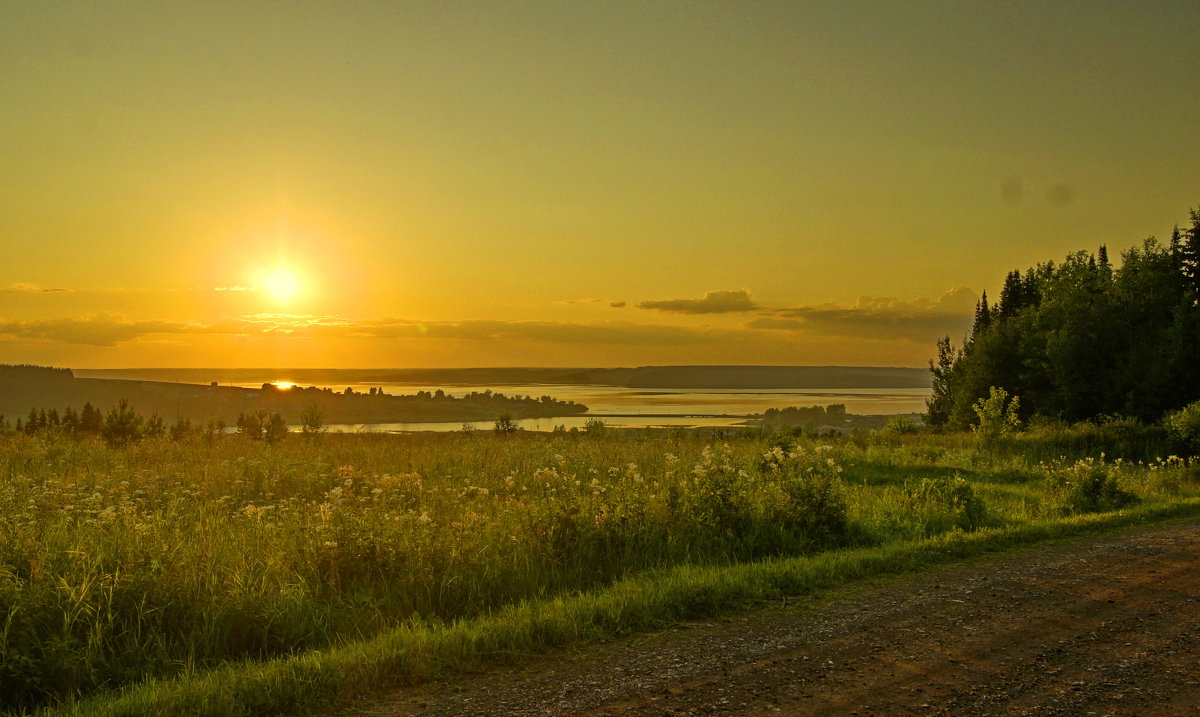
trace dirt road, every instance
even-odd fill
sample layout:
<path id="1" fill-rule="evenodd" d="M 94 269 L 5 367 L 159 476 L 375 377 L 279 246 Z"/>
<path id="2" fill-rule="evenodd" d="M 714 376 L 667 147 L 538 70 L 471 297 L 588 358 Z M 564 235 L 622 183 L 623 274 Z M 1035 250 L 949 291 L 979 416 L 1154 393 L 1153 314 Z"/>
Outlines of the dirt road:
<path id="1" fill-rule="evenodd" d="M 1200 522 L 1192 521 L 1021 551 L 870 586 L 837 600 L 773 606 L 727 620 L 690 625 L 609 645 L 537 659 L 518 671 L 506 669 L 418 689 L 406 690 L 343 712 L 344 717 L 393 717 L 415 715 L 1198 715 L 1200 704 Z"/>

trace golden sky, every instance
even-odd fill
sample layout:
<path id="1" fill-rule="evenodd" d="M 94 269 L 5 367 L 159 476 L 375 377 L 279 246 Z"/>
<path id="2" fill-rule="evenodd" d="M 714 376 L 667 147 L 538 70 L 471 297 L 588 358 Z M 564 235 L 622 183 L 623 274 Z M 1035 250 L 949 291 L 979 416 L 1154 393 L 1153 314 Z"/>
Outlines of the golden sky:
<path id="1" fill-rule="evenodd" d="M 1005 272 L 1105 243 L 1114 254 L 1152 234 L 1163 237 L 1200 202 L 1200 3 L 1188 2 L 253 2 L 5 2 L 0 11 L 0 360 L 84 367 L 163 366 L 365 367 L 704 363 L 925 365 L 940 334 L 962 335 L 981 289 L 995 295 Z"/>

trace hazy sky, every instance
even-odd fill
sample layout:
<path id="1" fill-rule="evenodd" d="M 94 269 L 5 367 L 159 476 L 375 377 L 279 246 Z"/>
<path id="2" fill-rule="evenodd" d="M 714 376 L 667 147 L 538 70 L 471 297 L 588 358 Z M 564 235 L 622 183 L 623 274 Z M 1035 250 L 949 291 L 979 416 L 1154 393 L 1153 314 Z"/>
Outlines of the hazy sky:
<path id="1" fill-rule="evenodd" d="M 1152 234 L 1163 237 L 1200 202 L 1200 3 L 1194 2 L 495 2 L 4 2 L 0 17 L 0 361 L 79 366 L 421 366 L 712 363 L 924 365 L 940 334 L 962 335 L 980 290 L 996 294 L 1005 272 L 1103 243 L 1115 254 Z"/>

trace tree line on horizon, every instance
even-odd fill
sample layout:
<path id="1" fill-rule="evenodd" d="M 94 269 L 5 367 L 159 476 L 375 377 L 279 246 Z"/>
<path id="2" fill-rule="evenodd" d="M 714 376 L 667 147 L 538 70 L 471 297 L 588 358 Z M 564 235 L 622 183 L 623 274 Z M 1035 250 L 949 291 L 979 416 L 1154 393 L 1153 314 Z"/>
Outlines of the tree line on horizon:
<path id="1" fill-rule="evenodd" d="M 13 425 L 0 414 L 0 434 L 12 432 L 30 435 L 58 435 L 77 438 L 99 437 L 112 447 L 121 447 L 146 439 L 165 437 L 177 442 L 201 436 L 210 442 L 227 433 L 224 419 L 216 418 L 197 424 L 181 416 L 169 425 L 157 412 L 147 417 L 136 412 L 123 398 L 106 413 L 87 402 L 79 412 L 68 406 L 61 414 L 55 409 L 32 409 L 24 420 L 18 417 Z M 289 427 L 281 414 L 262 411 L 238 414 L 236 425 L 237 435 L 269 443 L 277 443 L 288 435 Z M 317 406 L 309 406 L 302 414 L 301 432 L 308 435 L 325 431 L 323 414 Z"/>
<path id="2" fill-rule="evenodd" d="M 965 429 L 979 421 L 975 404 L 990 397 L 993 387 L 1019 399 L 1020 420 L 1042 417 L 1074 422 L 1116 416 L 1151 422 L 1200 398 L 1200 209 L 1192 209 L 1188 228 L 1175 228 L 1166 247 L 1152 237 L 1121 255 L 1120 266 L 1113 264 L 1104 245 L 1095 253 L 1081 251 L 1070 254 L 1060 263 L 1048 262 L 1007 274 L 997 303 L 990 304 L 985 291 L 977 305 L 973 326 L 959 347 L 947 336 L 938 342 L 936 359 L 930 361 L 932 388 L 926 420 L 929 425 Z"/>

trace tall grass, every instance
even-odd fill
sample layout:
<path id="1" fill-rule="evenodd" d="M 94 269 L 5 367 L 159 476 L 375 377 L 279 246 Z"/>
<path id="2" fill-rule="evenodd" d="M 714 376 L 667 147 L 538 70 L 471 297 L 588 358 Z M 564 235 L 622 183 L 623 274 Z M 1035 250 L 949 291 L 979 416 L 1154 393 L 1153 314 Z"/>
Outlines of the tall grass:
<path id="1" fill-rule="evenodd" d="M 600 431 L 584 434 L 522 434 L 328 435 L 270 445 L 230 437 L 214 443 L 151 441 L 126 449 L 50 436 L 0 435 L 0 706 L 21 710 L 139 681 L 206 669 L 231 660 L 268 658 L 345 645 L 396 629 L 479 618 L 526 604 L 598 590 L 623 580 L 683 566 L 717 566 L 859 546 L 887 545 L 987 527 L 1014 527 L 1075 512 L 1120 506 L 1069 501 L 1072 475 L 1102 475 L 1114 488 L 1152 504 L 1183 500 L 1197 493 L 1191 466 L 1177 459 L 1144 463 L 1114 462 L 1077 468 L 1071 455 L 1047 464 L 1040 446 L 983 447 L 969 436 L 885 435 L 822 440 L 752 433 L 714 438 L 698 432 Z"/>

